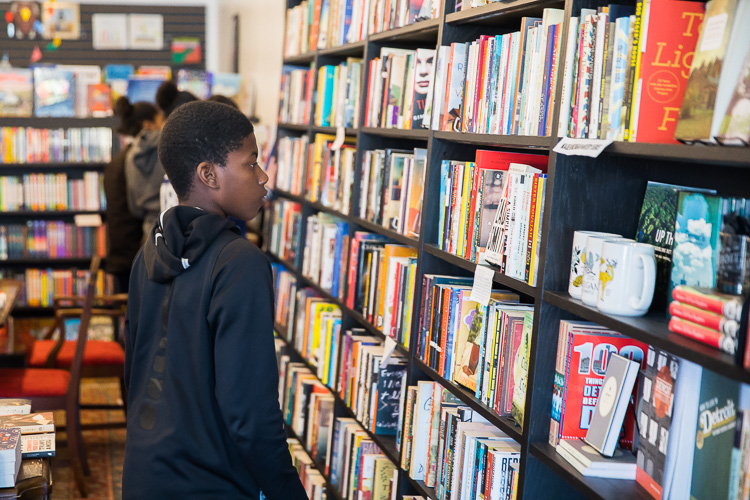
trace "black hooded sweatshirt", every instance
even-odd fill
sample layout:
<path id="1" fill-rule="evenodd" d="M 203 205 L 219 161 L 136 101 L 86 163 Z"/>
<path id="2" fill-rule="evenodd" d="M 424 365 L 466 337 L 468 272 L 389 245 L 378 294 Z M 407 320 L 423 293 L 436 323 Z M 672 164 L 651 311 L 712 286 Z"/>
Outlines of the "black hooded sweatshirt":
<path id="1" fill-rule="evenodd" d="M 235 225 L 225 218 L 196 208 L 179 206 L 164 212 L 135 260 L 131 276 L 127 320 L 125 379 L 129 393 L 127 433 L 122 486 L 124 499 L 217 499 L 258 498 L 261 490 L 269 500 L 295 500 L 307 498 L 289 454 L 278 397 L 278 375 L 272 331 L 273 305 L 272 278 L 269 262 L 259 249 L 238 235 Z"/>

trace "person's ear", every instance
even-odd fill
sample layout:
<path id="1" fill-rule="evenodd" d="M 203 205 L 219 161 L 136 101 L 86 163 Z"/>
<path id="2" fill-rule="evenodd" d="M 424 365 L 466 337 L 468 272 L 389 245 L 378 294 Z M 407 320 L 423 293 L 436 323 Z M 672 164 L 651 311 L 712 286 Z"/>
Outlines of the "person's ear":
<path id="1" fill-rule="evenodd" d="M 197 178 L 205 185 L 210 189 L 214 189 L 218 188 L 218 179 L 216 175 L 216 168 L 214 164 L 210 162 L 201 162 L 196 168 Z"/>

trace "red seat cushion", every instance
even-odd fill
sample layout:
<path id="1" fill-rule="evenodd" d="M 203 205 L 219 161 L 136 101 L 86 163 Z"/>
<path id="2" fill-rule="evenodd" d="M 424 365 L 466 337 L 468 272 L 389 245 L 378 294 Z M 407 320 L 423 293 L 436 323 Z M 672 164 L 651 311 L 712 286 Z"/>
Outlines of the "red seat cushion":
<path id="1" fill-rule="evenodd" d="M 87 341 L 84 354 L 83 366 L 124 365 L 125 357 L 124 351 L 119 343 L 111 341 Z M 44 367 L 50 352 L 55 345 L 56 340 L 40 340 L 34 342 L 29 360 L 29 365 L 33 367 Z M 57 366 L 63 368 L 69 368 L 72 362 L 74 356 L 76 343 L 72 341 L 65 341 L 57 357 Z"/>
<path id="2" fill-rule="evenodd" d="M 62 396 L 66 394 L 70 378 L 70 372 L 62 369 L 49 369 L 27 368 L 22 369 L 12 368 L 0 368 L 0 398 L 17 398 L 40 397 Z"/>

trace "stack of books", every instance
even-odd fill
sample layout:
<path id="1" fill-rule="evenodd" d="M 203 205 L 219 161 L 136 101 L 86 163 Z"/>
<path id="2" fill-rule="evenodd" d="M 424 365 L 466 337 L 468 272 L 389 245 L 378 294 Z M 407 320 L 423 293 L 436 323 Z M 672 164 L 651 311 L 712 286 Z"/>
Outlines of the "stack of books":
<path id="1" fill-rule="evenodd" d="M 613 457 L 604 457 L 591 446 L 580 440 L 572 440 L 562 439 L 556 449 L 558 454 L 562 457 L 584 476 L 591 477 L 599 477 L 615 479 L 636 479 L 636 458 L 630 450 L 617 449 Z"/>
<path id="2" fill-rule="evenodd" d="M 38 458 L 55 456 L 55 425 L 52 412 L 44 412 L 42 413 L 34 413 L 0 416 L 0 431 L 10 430 L 16 428 L 20 430 L 21 450 L 22 458 Z"/>
<path id="3" fill-rule="evenodd" d="M 21 464 L 22 458 L 21 431 L 17 428 L 0 429 L 0 488 L 7 488 L 14 487 Z"/>

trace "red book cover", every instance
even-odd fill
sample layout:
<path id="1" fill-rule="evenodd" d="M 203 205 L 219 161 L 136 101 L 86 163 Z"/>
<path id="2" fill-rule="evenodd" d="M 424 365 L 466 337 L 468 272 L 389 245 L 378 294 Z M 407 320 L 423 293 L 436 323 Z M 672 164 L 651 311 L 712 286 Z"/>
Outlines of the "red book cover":
<path id="1" fill-rule="evenodd" d="M 736 336 L 739 329 L 739 325 L 737 321 L 731 320 L 721 315 L 695 307 L 675 301 L 672 301 L 669 306 L 669 312 L 671 316 L 675 316 L 692 322 L 718 332 Z"/>
<path id="2" fill-rule="evenodd" d="M 640 96 L 637 105 L 638 117 L 635 142 L 667 143 L 679 143 L 674 138 L 676 124 L 686 87 L 694 52 L 698 39 L 705 9 L 705 3 L 679 0 L 651 0 L 648 16 L 650 20 L 670 20 L 666 22 L 649 22 L 645 50 L 641 56 L 639 83 L 640 87 Z"/>
<path id="3" fill-rule="evenodd" d="M 87 103 L 89 114 L 94 117 L 105 117 L 113 115 L 111 90 L 108 84 L 93 84 L 88 86 Z"/>
<path id="4" fill-rule="evenodd" d="M 670 319 L 668 326 L 669 330 L 705 344 L 714 347 L 730 354 L 734 354 L 735 348 L 735 343 L 734 339 L 727 335 L 715 330 L 697 324 L 675 316 Z"/>
<path id="5" fill-rule="evenodd" d="M 607 334 L 578 333 L 574 330 L 570 333 L 565 362 L 564 380 L 562 386 L 562 404 L 559 435 L 559 439 L 577 439 L 586 436 L 607 368 L 610 354 L 616 353 L 635 361 L 643 363 L 647 345 L 636 340 L 615 333 Z M 627 413 L 624 424 L 625 437 L 620 441 L 632 445 L 635 427 L 633 413 Z"/>

